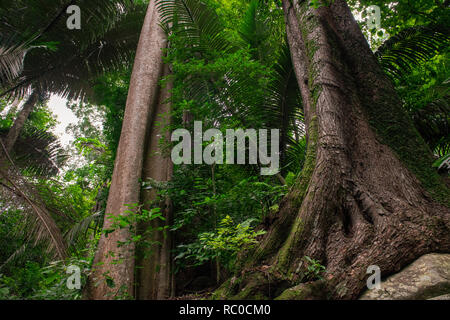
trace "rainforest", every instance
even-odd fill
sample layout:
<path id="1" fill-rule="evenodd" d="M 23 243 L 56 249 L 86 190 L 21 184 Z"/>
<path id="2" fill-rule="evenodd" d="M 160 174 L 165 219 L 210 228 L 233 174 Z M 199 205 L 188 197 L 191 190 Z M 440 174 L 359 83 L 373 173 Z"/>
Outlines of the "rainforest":
<path id="1" fill-rule="evenodd" d="M 0 0 L 0 300 L 190 300 L 188 305 L 197 310 L 212 310 L 194 300 L 450 300 L 450 1 L 441 0 Z"/>

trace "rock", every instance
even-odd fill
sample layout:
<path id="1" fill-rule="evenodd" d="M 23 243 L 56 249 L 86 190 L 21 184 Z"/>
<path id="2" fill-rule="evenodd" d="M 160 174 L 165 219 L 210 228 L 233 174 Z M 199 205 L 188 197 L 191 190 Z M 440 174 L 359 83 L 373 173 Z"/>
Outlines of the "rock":
<path id="1" fill-rule="evenodd" d="M 450 300 L 450 294 L 447 294 L 443 295 L 429 299 L 427 300 Z"/>
<path id="2" fill-rule="evenodd" d="M 301 284 L 283 291 L 281 295 L 278 296 L 275 300 L 326 300 L 326 283 L 323 281 L 316 281 L 308 284 L 303 283 Z"/>
<path id="3" fill-rule="evenodd" d="M 427 299 L 444 300 L 450 299 L 450 254 L 428 254 L 421 257 L 398 273 L 391 276 L 381 283 L 381 289 L 368 290 L 359 298 L 362 300 L 423 300 Z"/>

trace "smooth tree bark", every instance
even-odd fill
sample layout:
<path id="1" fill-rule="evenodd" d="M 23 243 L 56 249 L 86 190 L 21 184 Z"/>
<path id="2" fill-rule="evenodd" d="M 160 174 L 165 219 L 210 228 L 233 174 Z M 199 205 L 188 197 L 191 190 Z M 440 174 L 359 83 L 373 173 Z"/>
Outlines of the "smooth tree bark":
<path id="1" fill-rule="evenodd" d="M 147 229 L 151 230 L 149 236 L 143 240 L 145 245 L 138 251 L 137 268 L 137 292 L 136 297 L 141 300 L 162 300 L 173 296 L 172 258 L 171 253 L 173 243 L 171 233 L 165 228 L 172 224 L 172 213 L 170 199 L 160 199 L 157 193 L 158 187 L 153 188 L 143 191 L 141 200 L 145 209 L 150 210 L 158 206 L 165 220 L 157 219 L 140 225 L 138 230 L 142 233 Z M 151 180 L 151 184 L 161 184 L 170 181 L 173 173 L 173 163 L 170 157 L 170 151 L 166 148 L 170 139 L 170 114 L 171 110 L 169 101 L 173 84 L 169 82 L 160 90 L 159 99 L 150 127 L 145 154 L 144 168 L 142 177 L 143 181 Z M 169 65 L 164 65 L 164 76 L 169 75 Z"/>
<path id="2" fill-rule="evenodd" d="M 16 96 L 12 102 L 11 101 L 11 106 L 6 117 L 15 117 L 17 110 L 20 104 L 20 99 L 17 97 Z"/>
<path id="3" fill-rule="evenodd" d="M 139 204 L 140 198 L 140 180 L 143 168 L 146 133 L 150 120 L 155 112 L 155 107 L 158 101 L 158 82 L 162 74 L 163 66 L 163 50 L 167 44 L 167 38 L 159 23 L 159 15 L 156 5 L 156 1 L 152 0 L 149 4 L 141 33 L 134 64 L 126 106 L 121 135 L 110 188 L 103 229 L 111 229 L 115 223 L 108 215 L 118 216 L 129 214 L 125 212 L 130 209 L 129 205 Z M 89 286 L 89 299 L 106 299 L 129 298 L 134 296 L 134 288 L 135 246 L 131 239 L 132 235 L 129 228 L 118 229 L 106 236 L 102 234 L 98 245 Z"/>
<path id="4" fill-rule="evenodd" d="M 5 146 L 8 153 L 12 151 L 15 144 L 24 126 L 26 121 L 33 110 L 39 99 L 39 93 L 37 89 L 33 89 L 31 93 L 27 99 L 14 122 L 12 127 L 9 129 L 8 134 L 5 140 Z"/>
<path id="5" fill-rule="evenodd" d="M 368 266 L 377 265 L 384 276 L 394 273 L 427 252 L 450 252 L 450 224 L 449 191 L 431 166 L 432 158 L 431 152 L 417 132 L 404 111 L 392 84 L 380 69 L 345 0 L 335 0 L 316 9 L 308 5 L 309 1 L 283 0 L 287 32 L 294 68 L 305 107 L 308 147 L 305 165 L 292 190 L 281 203 L 279 212 L 273 216 L 269 230 L 259 247 L 246 253 L 240 267 L 241 271 L 223 285 L 216 293 L 217 297 L 232 298 L 325 299 L 356 299 L 366 286 Z M 313 276 L 307 269 L 310 263 L 306 257 L 315 259 L 327 268 L 322 279 Z"/>

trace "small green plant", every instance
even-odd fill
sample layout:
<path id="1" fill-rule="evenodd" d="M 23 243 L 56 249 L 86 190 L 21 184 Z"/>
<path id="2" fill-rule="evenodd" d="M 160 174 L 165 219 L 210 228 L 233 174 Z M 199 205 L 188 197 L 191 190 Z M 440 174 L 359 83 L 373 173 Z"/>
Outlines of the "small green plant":
<path id="1" fill-rule="evenodd" d="M 149 210 L 143 209 L 143 205 L 132 204 L 126 206 L 130 209 L 125 211 L 123 215 L 108 215 L 108 219 L 112 222 L 110 227 L 103 230 L 105 237 L 118 230 L 127 229 L 130 231 L 130 237 L 125 241 L 117 241 L 117 246 L 120 247 L 135 244 L 136 252 L 145 259 L 150 256 L 155 245 L 161 245 L 160 242 L 152 240 L 152 236 L 154 232 L 163 231 L 169 228 L 169 226 L 160 226 L 156 227 L 151 222 L 158 219 L 164 221 L 166 220 L 162 212 L 160 207 L 155 207 Z M 118 300 L 128 300 L 132 298 L 129 294 L 126 286 L 122 286 L 115 291 L 108 294 Z M 112 258 L 111 264 L 115 265 L 124 263 L 125 258 L 110 250 L 107 255 Z M 107 273 L 103 273 L 103 279 L 93 285 L 99 285 L 101 281 L 105 281 L 106 285 L 110 288 L 116 287 L 112 277 Z"/>
<path id="2" fill-rule="evenodd" d="M 4 277 L 1 273 L 0 275 L 0 300 L 9 300 L 13 299 L 13 297 L 10 293 L 10 288 L 6 286 L 3 282 L 3 277 Z"/>
<path id="3" fill-rule="evenodd" d="M 450 171 L 450 153 L 449 153 L 440 158 L 434 162 L 433 167 L 437 168 L 439 170 L 446 170 Z"/>
<path id="4" fill-rule="evenodd" d="M 267 232 L 263 230 L 255 231 L 251 224 L 255 219 L 249 219 L 239 224 L 235 224 L 230 216 L 226 216 L 219 224 L 218 228 L 212 232 L 205 232 L 200 234 L 197 241 L 191 244 L 178 246 L 179 253 L 174 260 L 181 260 L 181 259 L 193 261 L 193 265 L 200 265 L 210 260 L 217 258 L 226 269 L 232 270 L 237 253 L 245 247 L 251 247 L 258 243 L 257 238 Z"/>
<path id="5" fill-rule="evenodd" d="M 118 244 L 119 247 L 133 243 L 138 247 L 143 248 L 149 248 L 153 245 L 159 243 L 148 240 L 153 232 L 158 231 L 162 231 L 168 228 L 168 226 L 155 227 L 150 224 L 143 230 L 139 230 L 138 234 L 137 229 L 138 225 L 142 226 L 143 223 L 148 223 L 157 219 L 164 221 L 166 220 L 163 215 L 160 208 L 156 207 L 149 210 L 143 209 L 141 205 L 133 204 L 128 206 L 131 210 L 126 210 L 125 214 L 116 216 L 117 215 L 109 215 L 108 218 L 113 222 L 110 228 L 104 230 L 105 236 L 106 237 L 113 232 L 117 230 L 128 228 L 131 233 L 131 238 L 126 241 L 119 241 Z"/>
<path id="6" fill-rule="evenodd" d="M 332 4 L 335 1 L 333 0 L 310 0 L 309 2 L 309 6 L 314 7 L 312 8 L 317 9 L 324 6 L 328 6 Z"/>
<path id="7" fill-rule="evenodd" d="M 82 289 L 86 282 L 90 271 L 89 267 L 90 263 L 86 260 L 73 257 L 65 260 L 54 261 L 47 265 L 42 267 L 35 263 L 30 262 L 26 264 L 25 268 L 21 269 L 19 274 L 15 275 L 15 278 L 5 276 L 0 274 L 0 300 L 28 299 L 35 300 L 79 300 L 82 296 Z M 80 288 L 69 288 L 68 283 L 72 274 L 67 271 L 70 266 L 75 266 L 79 268 L 80 272 Z"/>
<path id="8" fill-rule="evenodd" d="M 318 280 L 322 280 L 324 276 L 322 276 L 326 269 L 318 260 L 313 259 L 308 256 L 304 256 L 304 259 L 307 265 L 305 275 L 309 281 Z"/>

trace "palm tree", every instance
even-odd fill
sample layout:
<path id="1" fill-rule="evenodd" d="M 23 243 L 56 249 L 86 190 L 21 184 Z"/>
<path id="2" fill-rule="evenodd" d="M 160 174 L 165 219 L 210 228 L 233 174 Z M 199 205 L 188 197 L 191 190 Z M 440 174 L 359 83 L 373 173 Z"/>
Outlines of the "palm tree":
<path id="1" fill-rule="evenodd" d="M 27 92 L 31 92 L 8 136 L 6 141 L 7 149 L 11 150 L 25 122 L 37 101 L 38 93 L 49 93 L 56 94 L 69 99 L 83 99 L 92 94 L 92 85 L 97 77 L 106 72 L 123 68 L 127 65 L 131 64 L 137 43 L 139 27 L 145 13 L 143 5 L 133 5 L 129 0 L 105 1 L 100 2 L 84 1 L 76 2 L 83 7 L 83 16 L 88 18 L 84 24 L 81 33 L 67 29 L 62 13 L 67 6 L 67 2 L 61 1 L 52 20 L 37 36 L 33 36 L 33 42 L 42 41 L 46 45 L 34 46 L 28 53 L 21 53 L 24 57 L 22 66 L 17 68 L 19 58 L 13 63 L 3 63 L 2 74 L 11 75 L 20 70 L 15 78 L 3 77 L 1 82 L 4 89 L 2 95 L 11 95 L 15 97 L 21 97 Z M 22 33 L 27 34 L 29 26 L 36 28 L 42 20 L 42 16 L 48 16 L 48 5 L 54 9 L 49 12 L 54 12 L 55 5 L 49 1 L 33 5 L 28 2 L 26 6 L 19 1 L 1 9 L 9 18 L 7 22 L 8 28 L 12 24 L 18 30 L 28 27 Z M 8 14 L 22 5 L 28 10 L 19 20 L 13 13 L 11 18 Z"/>
<path id="2" fill-rule="evenodd" d="M 68 246 L 88 223 L 80 221 L 65 240 L 58 225 L 53 219 L 54 212 L 48 208 L 40 197 L 33 183 L 21 173 L 20 167 L 26 167 L 26 172 L 40 175 L 45 172 L 53 172 L 61 157 L 60 148 L 54 142 L 54 137 L 44 132 L 32 132 L 30 137 L 17 140 L 30 113 L 43 96 L 53 93 L 72 99 L 91 97 L 91 87 L 96 77 L 108 71 L 126 68 L 132 61 L 138 40 L 139 28 L 145 13 L 145 6 L 125 1 L 106 1 L 58 1 L 55 7 L 55 1 L 8 1 L 7 5 L 1 7 L 0 32 L 0 83 L 4 95 L 8 94 L 14 98 L 20 98 L 27 92 L 31 92 L 5 140 L 1 145 L 1 184 L 11 201 L 22 202 L 30 237 L 36 243 L 44 241 L 57 258 L 64 258 Z M 86 23 L 83 27 L 83 32 L 74 32 L 67 29 L 63 17 L 66 7 L 75 3 L 82 5 Z M 25 157 L 23 147 L 24 142 L 31 143 L 27 148 Z M 38 161 L 33 160 L 36 155 L 35 149 L 39 154 Z"/>

